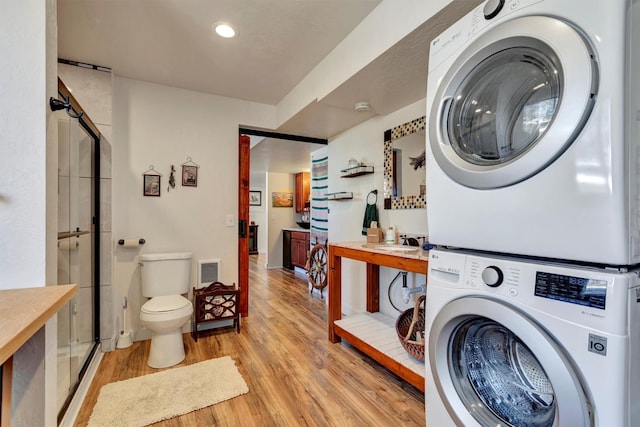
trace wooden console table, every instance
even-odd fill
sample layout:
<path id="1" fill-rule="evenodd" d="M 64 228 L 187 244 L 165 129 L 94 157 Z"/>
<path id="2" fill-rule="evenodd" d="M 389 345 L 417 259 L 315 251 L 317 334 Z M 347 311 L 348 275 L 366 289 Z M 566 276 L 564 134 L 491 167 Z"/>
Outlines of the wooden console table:
<path id="1" fill-rule="evenodd" d="M 402 348 L 395 330 L 395 319 L 379 313 L 379 267 L 383 266 L 426 275 L 428 268 L 428 251 L 419 250 L 411 252 L 393 251 L 379 248 L 383 244 L 366 244 L 362 242 L 348 242 L 344 243 L 330 243 L 328 247 L 328 335 L 329 341 L 336 343 L 344 339 L 400 377 L 420 390 L 424 392 L 424 363 L 411 358 Z M 352 316 L 342 319 L 342 257 L 366 263 L 366 313 Z M 377 346 L 375 341 L 383 338 L 395 340 L 402 352 L 396 352 L 399 356 L 393 355 Z M 362 323 L 368 323 L 367 327 L 362 327 Z M 347 322 L 353 317 L 353 321 Z M 357 323 L 356 327 L 351 326 Z"/>
<path id="2" fill-rule="evenodd" d="M 2 384 L 0 400 L 0 427 L 9 427 L 11 422 L 11 405 L 13 362 L 13 354 L 25 343 L 67 302 L 76 294 L 77 285 L 60 285 L 35 288 L 8 290 L 0 290 L 0 317 L 4 323 L 0 331 L 0 364 L 2 368 Z"/>

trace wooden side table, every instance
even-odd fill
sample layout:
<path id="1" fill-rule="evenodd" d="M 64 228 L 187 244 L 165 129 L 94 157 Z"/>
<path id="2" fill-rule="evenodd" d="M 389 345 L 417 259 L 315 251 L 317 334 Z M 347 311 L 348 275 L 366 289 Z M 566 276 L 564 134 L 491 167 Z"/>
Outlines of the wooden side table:
<path id="1" fill-rule="evenodd" d="M 239 334 L 240 332 L 240 312 L 238 309 L 238 304 L 240 291 L 235 284 L 227 286 L 220 282 L 214 282 L 207 287 L 198 289 L 193 288 L 194 302 L 194 321 L 192 334 L 195 341 L 197 342 L 199 332 L 198 327 L 203 324 L 233 319 L 233 324 Z"/>
<path id="2" fill-rule="evenodd" d="M 417 250 L 414 254 L 375 249 L 377 244 L 366 245 L 360 242 L 329 243 L 328 250 L 328 336 L 329 342 L 336 343 L 344 339 L 361 351 L 421 391 L 425 391 L 424 373 L 419 374 L 405 365 L 399 362 L 393 357 L 377 348 L 354 331 L 341 326 L 342 312 L 342 258 L 366 262 L 366 313 L 379 313 L 379 270 L 381 266 L 427 275 L 428 269 L 428 251 Z M 399 339 L 396 344 L 398 348 L 402 348 Z M 394 337 L 397 332 L 393 331 Z"/>

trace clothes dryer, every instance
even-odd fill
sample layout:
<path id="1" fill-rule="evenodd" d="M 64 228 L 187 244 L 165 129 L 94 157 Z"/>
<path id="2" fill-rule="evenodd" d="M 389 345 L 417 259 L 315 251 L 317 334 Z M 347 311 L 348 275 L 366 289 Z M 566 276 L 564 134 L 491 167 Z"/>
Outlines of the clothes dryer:
<path id="1" fill-rule="evenodd" d="M 639 190 L 640 69 L 639 28 L 640 0 L 489 0 L 468 14 L 431 42 L 427 94 L 427 207 L 430 242 L 447 246 L 622 266 L 640 263 Z"/>
<path id="2" fill-rule="evenodd" d="M 637 273 L 528 261 L 520 259 L 432 249 L 430 253 L 426 304 L 425 393 L 427 426 L 559 426 L 630 427 L 640 425 L 640 344 L 637 326 L 640 319 L 640 280 Z"/>

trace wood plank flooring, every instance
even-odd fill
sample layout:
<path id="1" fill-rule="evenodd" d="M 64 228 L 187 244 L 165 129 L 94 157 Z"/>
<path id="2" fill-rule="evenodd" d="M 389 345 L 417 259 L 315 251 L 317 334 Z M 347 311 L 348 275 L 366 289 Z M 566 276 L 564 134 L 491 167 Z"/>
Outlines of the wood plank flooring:
<path id="1" fill-rule="evenodd" d="M 331 344 L 327 338 L 327 309 L 318 292 L 309 293 L 306 279 L 290 271 L 282 269 L 265 270 L 263 255 L 250 256 L 250 296 L 249 316 L 242 319 L 240 335 L 232 327 L 216 329 L 200 335 L 197 344 L 189 334 L 184 335 L 186 359 L 177 367 L 227 355 L 234 359 L 249 388 L 249 393 L 195 412 L 154 424 L 162 427 L 210 426 L 425 426 L 425 407 L 423 394 L 347 343 Z M 132 347 L 105 353 L 76 421 L 76 426 L 86 426 L 102 385 L 159 371 L 145 365 L 150 341 L 134 342 Z"/>

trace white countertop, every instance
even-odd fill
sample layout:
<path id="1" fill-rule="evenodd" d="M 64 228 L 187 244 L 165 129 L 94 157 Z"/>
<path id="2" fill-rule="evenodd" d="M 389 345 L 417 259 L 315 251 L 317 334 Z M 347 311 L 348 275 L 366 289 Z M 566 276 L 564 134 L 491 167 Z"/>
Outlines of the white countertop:
<path id="1" fill-rule="evenodd" d="M 418 247 L 395 244 L 387 244 L 383 242 L 377 243 L 368 243 L 365 241 L 357 241 L 353 242 L 330 242 L 329 245 L 343 248 L 360 250 L 362 251 L 381 254 L 391 255 L 428 261 L 429 257 L 429 251 L 422 250 L 422 248 Z"/>
<path id="2" fill-rule="evenodd" d="M 292 227 L 290 228 L 282 228 L 283 231 L 288 231 L 305 232 L 310 232 L 310 229 L 306 229 L 298 227 Z"/>

